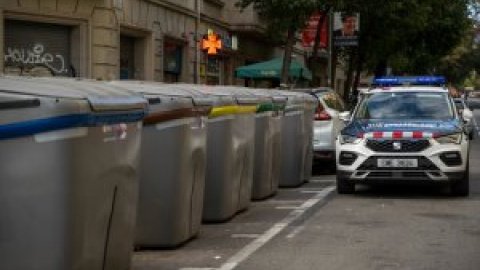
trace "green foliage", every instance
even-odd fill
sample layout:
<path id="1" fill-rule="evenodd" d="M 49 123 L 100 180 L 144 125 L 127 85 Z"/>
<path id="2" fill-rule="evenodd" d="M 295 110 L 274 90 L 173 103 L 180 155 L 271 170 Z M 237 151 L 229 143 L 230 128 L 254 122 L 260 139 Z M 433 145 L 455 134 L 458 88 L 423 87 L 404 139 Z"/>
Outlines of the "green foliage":
<path id="1" fill-rule="evenodd" d="M 343 8 L 357 11 L 361 13 L 360 26 L 360 46 L 366 55 L 365 60 L 365 66 L 370 71 L 378 71 L 378 67 L 386 64 L 391 67 L 394 74 L 420 74 L 433 73 L 443 57 L 449 53 L 462 39 L 470 25 L 468 4 L 468 0 L 391 0 L 387 1 L 367 0 L 344 0 Z"/>
<path id="2" fill-rule="evenodd" d="M 265 21 L 272 36 L 276 36 L 285 37 L 285 33 L 291 28 L 298 30 L 304 27 L 307 20 L 316 7 L 317 3 L 313 0 L 238 0 L 235 5 L 242 9 L 252 6 L 259 14 L 261 18 Z"/>
<path id="3" fill-rule="evenodd" d="M 472 40 L 465 39 L 473 34 L 469 32 L 472 27 L 472 18 L 480 20 L 480 0 L 390 0 L 386 1 L 370 0 L 344 0 L 340 1 L 328 0 L 237 0 L 236 6 L 242 9 L 252 6 L 266 23 L 273 36 L 280 37 L 285 44 L 285 34 L 292 29 L 297 31 L 303 28 L 306 21 L 314 10 L 330 7 L 332 11 L 351 11 L 360 13 L 360 25 L 359 46 L 356 51 L 351 49 L 339 50 L 340 57 L 359 56 L 352 62 L 364 71 L 382 74 L 387 66 L 392 68 L 394 75 L 445 74 L 452 81 L 459 82 L 464 80 L 472 70 L 480 71 L 480 53 L 480 49 L 471 49 Z"/>
<path id="4" fill-rule="evenodd" d="M 475 34 L 473 28 L 469 33 L 462 38 L 461 43 L 455 48 L 450 52 L 450 54 L 443 58 L 438 68 L 438 73 L 446 76 L 449 82 L 452 82 L 459 86 L 462 86 L 462 84 L 465 80 L 470 75 L 472 70 L 480 70 L 480 49 L 476 45 L 473 39 Z"/>

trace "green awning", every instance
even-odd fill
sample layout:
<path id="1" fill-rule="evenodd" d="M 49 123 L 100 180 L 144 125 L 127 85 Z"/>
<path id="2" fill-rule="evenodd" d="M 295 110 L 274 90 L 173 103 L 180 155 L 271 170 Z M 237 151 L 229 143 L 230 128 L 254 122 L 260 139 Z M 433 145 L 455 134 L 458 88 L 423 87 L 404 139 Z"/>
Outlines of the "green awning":
<path id="1" fill-rule="evenodd" d="M 283 58 L 280 57 L 264 62 L 257 63 L 250 65 L 237 68 L 235 72 L 236 73 L 236 77 L 240 78 L 263 79 L 280 79 L 281 75 L 281 71 L 283 62 Z M 312 74 L 309 69 L 305 67 L 302 63 L 292 58 L 290 66 L 290 77 L 304 79 L 308 80 L 312 80 Z"/>

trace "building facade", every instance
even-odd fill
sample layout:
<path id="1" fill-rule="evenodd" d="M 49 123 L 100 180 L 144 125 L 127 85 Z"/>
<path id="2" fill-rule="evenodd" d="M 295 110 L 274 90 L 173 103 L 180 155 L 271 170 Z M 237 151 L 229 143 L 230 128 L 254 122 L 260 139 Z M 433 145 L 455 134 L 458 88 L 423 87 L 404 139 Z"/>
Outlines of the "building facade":
<path id="1" fill-rule="evenodd" d="M 0 0 L 0 53 L 5 61 L 0 61 L 0 70 L 7 74 L 46 76 L 84 77 L 105 80 L 124 79 L 217 84 L 225 85 L 244 84 L 244 80 L 235 79 L 234 72 L 235 68 L 244 65 L 269 60 L 282 52 L 267 40 L 263 24 L 257 14 L 250 8 L 241 13 L 234 5 L 236 0 L 14 0 Z M 207 54 L 208 37 L 213 37 L 221 41 L 221 47 L 213 54 Z M 302 56 L 302 50 L 297 48 L 296 53 Z"/>

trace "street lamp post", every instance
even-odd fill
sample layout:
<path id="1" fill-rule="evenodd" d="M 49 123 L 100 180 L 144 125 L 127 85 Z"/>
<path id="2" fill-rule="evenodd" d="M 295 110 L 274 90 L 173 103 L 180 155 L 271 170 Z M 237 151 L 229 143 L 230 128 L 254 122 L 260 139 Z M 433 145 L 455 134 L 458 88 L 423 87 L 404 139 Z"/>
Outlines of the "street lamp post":
<path id="1" fill-rule="evenodd" d="M 195 57 L 194 78 L 194 83 L 199 85 L 200 81 L 200 42 L 199 35 L 201 20 L 201 1 L 203 0 L 196 0 L 195 4 L 196 14 L 195 32 L 194 36 L 195 48 Z"/>

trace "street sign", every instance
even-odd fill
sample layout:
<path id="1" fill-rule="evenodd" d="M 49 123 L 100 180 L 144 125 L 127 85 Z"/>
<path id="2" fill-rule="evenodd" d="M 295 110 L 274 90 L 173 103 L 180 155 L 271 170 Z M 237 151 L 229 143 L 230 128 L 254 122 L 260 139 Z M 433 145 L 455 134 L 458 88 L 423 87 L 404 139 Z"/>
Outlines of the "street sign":
<path id="1" fill-rule="evenodd" d="M 334 12 L 334 22 L 333 24 L 334 28 L 332 34 L 333 40 L 332 44 L 336 47 L 358 46 L 359 24 L 360 14 L 351 12 Z"/>

